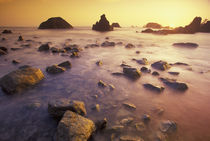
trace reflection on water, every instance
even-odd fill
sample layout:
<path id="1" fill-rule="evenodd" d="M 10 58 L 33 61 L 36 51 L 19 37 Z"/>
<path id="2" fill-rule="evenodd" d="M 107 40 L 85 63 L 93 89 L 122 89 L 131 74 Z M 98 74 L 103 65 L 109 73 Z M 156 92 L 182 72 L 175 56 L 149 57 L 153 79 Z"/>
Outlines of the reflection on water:
<path id="1" fill-rule="evenodd" d="M 56 130 L 57 122 L 48 115 L 47 108 L 47 102 L 53 99 L 67 98 L 84 101 L 86 106 L 88 117 L 95 121 L 106 117 L 108 120 L 108 126 L 117 125 L 122 119 L 130 117 L 134 118 L 135 122 L 124 131 L 126 134 L 139 135 L 146 141 L 151 141 L 159 129 L 160 120 L 169 120 L 175 121 L 178 125 L 178 129 L 174 136 L 170 137 L 170 141 L 208 141 L 210 137 L 209 131 L 210 121 L 209 101 L 210 97 L 209 93 L 210 73 L 201 73 L 210 70 L 209 58 L 210 46 L 209 40 L 210 34 L 174 35 L 162 36 L 158 35 L 135 33 L 141 29 L 129 28 L 124 28 L 118 29 L 112 32 L 102 33 L 92 31 L 87 28 L 78 28 L 69 31 L 61 30 L 37 30 L 34 28 L 13 28 L 14 34 L 8 35 L 0 35 L 1 38 L 4 37 L 8 40 L 0 42 L 0 46 L 5 46 L 9 48 L 20 47 L 23 43 L 16 40 L 21 33 L 25 40 L 29 40 L 30 47 L 15 51 L 9 50 L 9 54 L 0 58 L 0 77 L 24 64 L 31 65 L 39 68 L 45 73 L 45 79 L 34 88 L 19 94 L 7 96 L 0 90 L 0 140 L 4 141 L 15 140 L 39 140 L 48 141 L 52 140 Z M 189 88 L 186 92 L 182 93 L 173 90 L 166 86 L 163 94 L 157 94 L 143 88 L 142 84 L 147 83 L 151 83 L 161 86 L 165 86 L 157 77 L 144 73 L 141 78 L 136 81 L 131 81 L 125 77 L 112 75 L 113 72 L 122 72 L 120 65 L 124 60 L 128 65 L 141 69 L 141 65 L 132 60 L 133 58 L 138 59 L 147 58 L 150 64 L 156 61 L 163 60 L 169 63 L 182 62 L 189 64 L 191 66 L 174 66 L 169 70 L 180 72 L 180 75 L 176 76 L 171 75 L 166 72 L 160 72 L 160 77 L 165 77 L 174 78 L 187 83 Z M 36 52 L 41 43 L 51 42 L 51 46 L 62 48 L 64 43 L 77 44 L 84 49 L 79 59 L 72 59 L 67 56 L 62 56 L 58 54 L 44 53 Z M 58 75 L 50 75 L 45 72 L 46 66 L 59 63 L 66 60 L 70 60 L 72 64 L 72 69 Z M 141 132 L 133 131 L 132 126 L 141 122 L 141 118 L 143 114 L 149 114 L 151 118 L 150 124 L 145 125 L 145 131 Z M 100 47 L 90 48 L 83 48 L 88 44 L 97 43 L 101 43 L 105 41 L 105 37 L 109 37 L 108 41 L 121 42 L 124 44 L 105 48 Z M 195 49 L 177 48 L 171 45 L 176 42 L 194 42 L 199 44 L 199 47 Z M 115 85 L 115 90 L 104 89 L 98 88 L 97 84 L 100 79 L 107 83 Z M 128 110 L 122 105 L 125 101 L 136 105 L 136 110 L 132 111 Z M 111 140 L 106 133 L 100 133 L 95 140 Z M 135 44 L 136 48 L 127 50 L 124 46 L 129 43 Z M 14 65 L 10 62 L 14 59 L 21 60 L 21 65 Z M 100 104 L 100 113 L 91 109 L 96 104 Z M 158 115 L 155 111 L 159 107 L 165 110 L 162 115 Z M 99 67 L 95 63 L 102 59 L 103 65 Z M 153 70 L 150 65 L 146 66 Z M 140 50 L 140 54 L 135 53 Z M 93 97 L 98 94 L 98 98 Z"/>

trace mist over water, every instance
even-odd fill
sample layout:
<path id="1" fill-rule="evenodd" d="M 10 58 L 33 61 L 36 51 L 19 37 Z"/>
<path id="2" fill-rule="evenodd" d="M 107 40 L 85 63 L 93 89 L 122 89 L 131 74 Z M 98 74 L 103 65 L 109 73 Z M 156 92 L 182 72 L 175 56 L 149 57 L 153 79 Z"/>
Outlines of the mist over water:
<path id="1" fill-rule="evenodd" d="M 108 126 L 114 125 L 122 119 L 128 117 L 132 117 L 137 121 L 141 121 L 142 114 L 149 114 L 152 121 L 148 124 L 144 133 L 136 133 L 132 132 L 129 134 L 138 134 L 146 141 L 153 141 L 153 136 L 159 129 L 160 120 L 171 120 L 176 122 L 178 126 L 177 133 L 169 139 L 172 141 L 206 141 L 210 140 L 209 128 L 210 124 L 210 94 L 209 90 L 210 82 L 210 41 L 209 43 L 210 34 L 201 33 L 189 34 L 160 35 L 136 33 L 136 31 L 141 31 L 141 28 L 120 28 L 113 31 L 104 33 L 92 31 L 89 27 L 77 27 L 72 30 L 38 30 L 35 28 L 11 28 L 13 34 L 0 36 L 6 38 L 6 41 L 0 41 L 0 46 L 6 46 L 9 50 L 9 54 L 0 57 L 0 77 L 1 77 L 23 65 L 28 65 L 39 68 L 43 71 L 45 78 L 41 83 L 19 94 L 11 95 L 7 95 L 0 90 L 0 141 L 9 141 L 13 140 L 20 141 L 28 140 L 51 141 L 56 131 L 57 122 L 49 116 L 47 111 L 48 101 L 56 99 L 67 98 L 84 101 L 87 111 L 87 117 L 95 121 L 106 117 L 108 120 Z M 136 81 L 132 81 L 125 77 L 112 75 L 113 72 L 122 72 L 122 67 L 119 65 L 124 61 L 131 66 L 139 69 L 143 67 L 131 59 L 138 59 L 147 58 L 150 64 L 145 66 L 149 68 L 153 71 L 157 71 L 150 67 L 151 64 L 157 61 L 162 60 L 172 63 L 181 62 L 189 64 L 191 66 L 173 66 L 167 71 L 159 71 L 161 77 L 173 78 L 188 84 L 189 88 L 186 92 L 178 92 L 166 86 L 156 77 L 148 73 L 143 73 L 141 78 Z M 52 47 L 64 48 L 64 43 L 77 44 L 82 48 L 81 57 L 72 59 L 68 56 L 61 56 L 61 54 L 57 54 L 38 52 L 37 50 L 40 45 L 49 42 Z M 47 74 L 45 70 L 47 66 L 60 63 L 68 59 L 72 64 L 72 68 L 61 74 L 57 75 L 53 75 Z M 165 87 L 164 93 L 159 94 L 146 90 L 143 86 L 146 82 Z M 98 43 L 100 44 L 107 40 L 106 37 L 109 37 L 108 41 L 112 41 L 116 43 L 123 42 L 113 47 L 106 47 L 84 48 L 88 44 Z M 172 46 L 172 44 L 179 42 L 191 42 L 199 44 L 199 48 L 185 48 Z M 115 85 L 115 90 L 111 92 L 108 88 L 103 89 L 99 88 L 97 84 L 100 79 L 107 83 Z M 129 111 L 123 107 L 124 101 L 136 105 L 136 111 Z M 165 109 L 163 115 L 159 116 L 153 111 L 158 107 Z M 111 139 L 102 134 L 97 136 L 98 140 L 105 141 Z M 95 104 L 99 104 L 101 109 L 99 113 L 91 109 Z M 179 71 L 181 75 L 175 76 L 168 74 L 168 71 Z M 17 42 L 18 35 L 22 35 L 25 40 L 30 40 L 32 41 Z M 133 44 L 137 47 L 130 49 L 124 48 L 129 43 Z M 22 62 L 17 65 L 10 63 L 14 58 Z M 24 48 L 15 52 L 9 49 L 16 47 Z M 99 68 L 95 63 L 100 60 L 104 63 Z M 24 44 L 30 44 L 30 47 L 21 47 Z M 97 100 L 92 96 L 98 95 Z M 140 54 L 135 53 L 140 50 Z M 128 128 L 127 133 L 130 132 Z"/>

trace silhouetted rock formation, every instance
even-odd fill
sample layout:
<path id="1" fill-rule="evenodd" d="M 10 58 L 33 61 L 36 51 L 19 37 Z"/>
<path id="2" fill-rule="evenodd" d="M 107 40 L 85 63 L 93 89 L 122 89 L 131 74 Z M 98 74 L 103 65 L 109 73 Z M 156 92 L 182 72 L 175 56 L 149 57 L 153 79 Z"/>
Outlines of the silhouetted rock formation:
<path id="1" fill-rule="evenodd" d="M 109 23 L 109 22 L 106 18 L 105 14 L 104 13 L 101 17 L 100 21 L 99 22 L 95 22 L 97 23 L 93 25 L 92 30 L 101 31 L 112 31 L 113 29 L 112 25 L 111 27 Z"/>
<path id="2" fill-rule="evenodd" d="M 71 25 L 63 19 L 60 17 L 52 17 L 54 18 L 50 18 L 46 21 L 41 23 L 39 27 L 39 29 L 70 29 L 74 27 Z"/>
<path id="3" fill-rule="evenodd" d="M 145 28 L 152 28 L 157 29 L 161 29 L 162 27 L 160 24 L 151 22 L 149 24 L 148 22 L 145 26 Z"/>
<path id="4" fill-rule="evenodd" d="M 112 23 L 112 27 L 115 28 L 113 27 L 120 28 L 122 27 L 118 24 L 120 23 Z"/>
<path id="5" fill-rule="evenodd" d="M 192 22 L 188 25 L 184 27 L 178 27 L 172 30 L 157 30 L 157 31 L 150 29 L 143 30 L 142 33 L 148 33 L 163 34 L 193 34 L 197 32 L 210 32 L 210 21 L 205 22 L 207 23 L 201 24 L 202 18 L 200 17 L 195 17 Z"/>

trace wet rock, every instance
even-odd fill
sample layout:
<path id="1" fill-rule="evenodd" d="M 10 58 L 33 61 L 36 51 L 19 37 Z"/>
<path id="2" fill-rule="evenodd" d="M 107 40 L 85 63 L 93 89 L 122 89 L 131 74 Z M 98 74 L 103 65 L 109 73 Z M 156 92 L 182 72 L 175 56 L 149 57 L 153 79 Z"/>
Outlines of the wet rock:
<path id="1" fill-rule="evenodd" d="M 130 103 L 123 103 L 124 106 L 129 109 L 135 110 L 136 108 L 136 106 L 134 104 Z"/>
<path id="2" fill-rule="evenodd" d="M 158 115 L 162 115 L 164 113 L 164 109 L 161 107 L 157 107 L 154 109 L 154 113 L 156 113 Z"/>
<path id="3" fill-rule="evenodd" d="M 135 80 L 141 77 L 141 73 L 140 70 L 135 69 L 137 68 L 132 68 L 124 67 L 123 70 L 124 75 L 134 80 Z"/>
<path id="4" fill-rule="evenodd" d="M 72 58 L 76 58 L 80 57 L 78 52 L 72 52 L 72 53 L 70 57 Z"/>
<path id="5" fill-rule="evenodd" d="M 148 65 L 149 63 L 147 59 L 145 58 L 143 58 L 139 60 L 135 59 L 132 59 L 135 61 L 139 64 L 144 65 Z"/>
<path id="6" fill-rule="evenodd" d="M 115 72 L 113 73 L 112 74 L 112 75 L 119 76 L 123 76 L 124 74 L 120 72 Z"/>
<path id="7" fill-rule="evenodd" d="M 52 116 L 56 118 L 61 118 L 63 115 L 67 110 L 72 111 L 78 114 L 83 116 L 87 114 L 84 102 L 80 101 L 72 101 L 68 99 L 61 99 L 59 100 L 54 100 L 49 102 L 48 105 L 48 113 Z"/>
<path id="8" fill-rule="evenodd" d="M 18 60 L 12 60 L 12 63 L 15 64 L 19 64 L 21 62 Z"/>
<path id="9" fill-rule="evenodd" d="M 122 62 L 122 64 L 120 66 L 124 68 L 125 67 L 126 67 L 130 68 L 131 66 L 126 64 L 126 62 Z"/>
<path id="10" fill-rule="evenodd" d="M 177 127 L 176 123 L 172 121 L 166 120 L 167 121 L 162 121 L 160 125 L 160 131 L 164 133 L 172 133 L 176 131 Z"/>
<path id="11" fill-rule="evenodd" d="M 63 19 L 60 17 L 51 17 L 53 18 L 49 18 L 47 21 L 43 22 L 40 24 L 38 29 L 70 29 L 74 27 L 71 25 Z"/>
<path id="12" fill-rule="evenodd" d="M 156 86 L 152 84 L 151 84 L 148 83 L 143 85 L 144 87 L 145 88 L 152 91 L 159 93 L 163 92 L 165 88 L 164 87 Z"/>
<path id="13" fill-rule="evenodd" d="M 24 40 L 22 36 L 19 36 L 18 39 L 18 41 L 23 41 Z"/>
<path id="14" fill-rule="evenodd" d="M 60 53 L 60 49 L 55 47 L 53 47 L 50 49 L 52 52 L 53 53 Z"/>
<path id="15" fill-rule="evenodd" d="M 120 28 L 122 27 L 118 24 L 120 23 L 112 23 L 112 25 L 111 26 L 116 28 Z"/>
<path id="16" fill-rule="evenodd" d="M 183 83 L 184 82 L 179 82 L 174 79 L 164 78 L 160 78 L 161 81 L 168 86 L 176 90 L 182 91 L 186 91 L 188 88 L 187 84 Z"/>
<path id="17" fill-rule="evenodd" d="M 6 52 L 1 49 L 0 50 L 0 56 L 8 54 Z"/>
<path id="18" fill-rule="evenodd" d="M 136 123 L 135 126 L 137 131 L 142 132 L 146 130 L 145 124 L 142 122 L 138 122 L 140 123 Z"/>
<path id="19" fill-rule="evenodd" d="M 95 47 L 99 47 L 99 45 L 97 44 L 89 44 L 84 47 L 86 48 L 90 48 L 88 47 L 94 48 Z"/>
<path id="20" fill-rule="evenodd" d="M 4 34 L 11 34 L 13 32 L 10 30 L 5 30 L 1 33 Z"/>
<path id="21" fill-rule="evenodd" d="M 113 91 L 115 88 L 115 86 L 111 84 L 108 84 L 110 90 Z"/>
<path id="22" fill-rule="evenodd" d="M 131 48 L 135 48 L 135 45 L 134 45 L 130 43 L 129 43 L 124 47 L 130 49 Z"/>
<path id="23" fill-rule="evenodd" d="M 57 129 L 56 137 L 56 141 L 87 141 L 92 134 L 95 130 L 95 125 L 92 120 L 85 118 L 73 112 L 69 111 L 66 111 L 64 115 L 60 122 L 59 123 Z"/>
<path id="24" fill-rule="evenodd" d="M 101 31 L 112 31 L 113 29 L 113 28 L 109 23 L 109 22 L 106 18 L 105 14 L 104 13 L 101 17 L 100 21 L 99 22 L 95 22 L 97 23 L 92 26 L 92 30 Z"/>
<path id="25" fill-rule="evenodd" d="M 142 138 L 133 136 L 126 135 L 122 135 L 121 137 L 120 135 L 120 141 L 144 141 Z"/>
<path id="26" fill-rule="evenodd" d="M 177 62 L 172 65 L 178 65 L 189 66 L 189 64 L 181 62 Z"/>
<path id="27" fill-rule="evenodd" d="M 159 29 L 163 27 L 159 24 L 157 23 L 149 22 L 151 23 L 148 23 L 144 26 L 147 28 Z"/>
<path id="28" fill-rule="evenodd" d="M 171 67 L 167 62 L 163 61 L 160 61 L 153 63 L 151 66 L 156 69 L 164 71 L 165 70 L 169 69 Z"/>
<path id="29" fill-rule="evenodd" d="M 21 50 L 23 48 L 9 48 L 13 51 Z"/>
<path id="30" fill-rule="evenodd" d="M 69 52 L 73 53 L 74 52 L 79 52 L 83 50 L 76 44 L 71 44 L 73 45 L 65 45 L 64 49 Z"/>
<path id="31" fill-rule="evenodd" d="M 160 74 L 156 71 L 155 71 L 151 74 L 154 76 L 159 76 Z"/>
<path id="32" fill-rule="evenodd" d="M 106 41 L 102 43 L 101 46 L 104 47 L 114 47 L 115 46 L 115 42 L 112 42 Z"/>
<path id="33" fill-rule="evenodd" d="M 197 48 L 199 45 L 196 43 L 192 43 L 189 42 L 185 43 L 175 43 L 172 45 L 176 47 L 180 47 L 193 48 Z"/>
<path id="34" fill-rule="evenodd" d="M 140 70 L 141 70 L 141 72 L 147 73 L 151 73 L 151 70 L 146 67 L 142 67 Z"/>
<path id="35" fill-rule="evenodd" d="M 150 115 L 146 114 L 145 113 L 142 117 L 142 120 L 145 122 L 149 122 L 151 120 Z"/>
<path id="36" fill-rule="evenodd" d="M 49 51 L 50 47 L 48 43 L 46 44 L 42 44 L 38 49 L 38 51 Z"/>
<path id="37" fill-rule="evenodd" d="M 53 66 L 49 66 L 46 68 L 46 72 L 47 72 L 51 74 L 56 74 L 64 72 L 66 69 L 63 67 L 61 67 L 57 65 L 51 65 Z"/>
<path id="38" fill-rule="evenodd" d="M 70 62 L 69 61 L 65 61 L 57 65 L 60 67 L 62 67 L 66 69 L 70 69 L 72 66 Z"/>
<path id="39" fill-rule="evenodd" d="M 120 124 L 125 125 L 131 124 L 134 120 L 132 117 L 127 117 L 129 118 L 125 118 L 120 121 Z"/>
<path id="40" fill-rule="evenodd" d="M 98 86 L 103 88 L 107 87 L 107 84 L 101 80 L 99 80 L 98 85 Z"/>
<path id="41" fill-rule="evenodd" d="M 93 107 L 92 106 L 92 110 L 97 110 L 95 111 L 100 112 L 100 106 L 101 105 L 97 104 Z"/>
<path id="42" fill-rule="evenodd" d="M 5 47 L 0 47 L 0 51 L 1 50 L 5 52 L 8 53 L 8 49 Z"/>
<path id="43" fill-rule="evenodd" d="M 98 66 L 102 66 L 103 62 L 102 64 L 102 60 L 101 62 L 100 60 L 96 62 L 97 67 Z"/>
<path id="44" fill-rule="evenodd" d="M 96 129 L 96 131 L 100 131 L 105 129 L 107 126 L 107 119 L 105 118 L 102 120 L 100 120 L 95 123 Z"/>
<path id="45" fill-rule="evenodd" d="M 168 72 L 169 74 L 174 75 L 179 75 L 181 73 L 177 72 Z"/>
<path id="46" fill-rule="evenodd" d="M 4 76 L 0 79 L 0 85 L 2 89 L 2 90 L 9 94 L 11 94 L 23 91 L 23 90 L 40 82 L 44 77 L 44 75 L 40 69 L 31 67 L 29 66 L 21 66 L 23 67 L 18 67 L 20 68 L 16 70 L 11 72 Z"/>

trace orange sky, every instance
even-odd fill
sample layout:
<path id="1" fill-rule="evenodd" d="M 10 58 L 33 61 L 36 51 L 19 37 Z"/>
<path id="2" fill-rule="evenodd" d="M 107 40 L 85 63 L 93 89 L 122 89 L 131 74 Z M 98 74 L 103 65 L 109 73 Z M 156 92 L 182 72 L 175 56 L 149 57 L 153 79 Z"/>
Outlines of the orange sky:
<path id="1" fill-rule="evenodd" d="M 195 16 L 200 16 L 204 19 L 206 18 L 210 19 L 210 0 L 0 0 L 0 26 L 38 26 L 41 22 L 46 20 L 51 17 L 60 16 L 74 26 L 90 26 L 98 20 L 101 14 L 105 13 L 107 17 L 110 22 L 119 22 L 123 26 L 129 26 L 133 25 L 142 26 L 149 22 L 157 22 L 163 25 L 175 26 L 184 25 L 188 24 Z"/>

